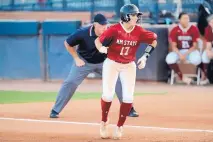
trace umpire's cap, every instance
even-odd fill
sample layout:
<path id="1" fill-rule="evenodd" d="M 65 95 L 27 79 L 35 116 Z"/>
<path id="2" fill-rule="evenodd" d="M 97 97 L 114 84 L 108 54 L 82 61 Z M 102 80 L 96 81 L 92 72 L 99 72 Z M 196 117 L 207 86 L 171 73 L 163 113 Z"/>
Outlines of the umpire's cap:
<path id="1" fill-rule="evenodd" d="M 108 24 L 108 22 L 105 16 L 101 14 L 97 14 L 96 16 L 95 14 L 94 21 L 95 22 L 96 22 L 102 25 L 104 25 Z"/>

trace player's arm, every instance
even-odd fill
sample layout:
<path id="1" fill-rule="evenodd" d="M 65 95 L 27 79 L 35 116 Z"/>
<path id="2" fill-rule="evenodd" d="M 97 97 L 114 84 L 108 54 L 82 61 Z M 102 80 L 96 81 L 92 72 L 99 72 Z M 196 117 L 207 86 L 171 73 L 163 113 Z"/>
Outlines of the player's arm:
<path id="1" fill-rule="evenodd" d="M 169 40 L 171 44 L 172 51 L 175 52 L 180 56 L 181 56 L 181 55 L 177 46 L 177 41 L 178 43 L 177 38 L 177 32 L 176 28 L 173 28 L 170 33 L 169 36 Z"/>
<path id="2" fill-rule="evenodd" d="M 96 38 L 95 42 L 96 48 L 97 48 L 99 52 L 107 54 L 107 49 L 112 42 L 113 42 L 113 38 L 115 35 L 114 29 L 110 28 L 106 30 L 100 37 Z"/>
<path id="3" fill-rule="evenodd" d="M 197 42 L 193 42 L 192 46 L 186 53 L 186 55 L 190 54 L 192 52 L 197 49 Z"/>
<path id="4" fill-rule="evenodd" d="M 96 37 L 95 44 L 97 49 L 100 53 L 104 53 L 107 54 L 107 47 L 103 46 L 101 42 L 99 36 L 97 39 Z"/>
<path id="5" fill-rule="evenodd" d="M 157 45 L 157 35 L 154 33 L 150 31 L 144 30 L 141 32 L 141 35 L 140 39 L 141 37 L 141 42 L 145 43 L 149 44 L 148 45 L 145 50 L 145 52 L 142 57 L 144 56 L 144 58 L 145 56 L 147 60 L 148 58 L 152 53 L 156 47 Z"/>
<path id="6" fill-rule="evenodd" d="M 207 42 L 206 47 L 206 51 L 208 58 L 212 59 L 213 57 L 212 44 L 212 42 Z"/>
<path id="7" fill-rule="evenodd" d="M 206 45 L 206 51 L 207 55 L 209 58 L 213 58 L 212 46 L 212 42 L 207 42 Z"/>
<path id="8" fill-rule="evenodd" d="M 65 45 L 66 49 L 73 58 L 77 66 L 82 66 L 86 63 L 84 61 L 80 59 L 76 51 L 75 46 L 79 44 L 80 44 L 80 43 L 82 39 L 82 34 L 80 30 L 77 31 L 73 34 L 68 37 L 64 42 L 64 47 Z"/>
<path id="9" fill-rule="evenodd" d="M 139 64 L 138 67 L 139 69 L 143 69 L 145 67 L 146 63 L 147 60 L 156 47 L 157 45 L 157 35 L 155 33 L 142 29 L 140 37 L 140 41 L 143 43 L 147 43 L 148 45 L 145 50 L 145 52 L 142 56 L 138 61 L 137 64 Z"/>
<path id="10" fill-rule="evenodd" d="M 212 43 L 211 42 L 207 42 L 206 45 L 206 50 L 210 51 L 211 53 L 212 49 Z"/>
<path id="11" fill-rule="evenodd" d="M 212 29 L 208 26 L 205 30 L 205 36 L 204 34 L 206 43 L 206 50 L 205 48 L 208 57 L 211 58 L 213 58 L 212 45 L 212 38 L 211 40 L 212 34 L 211 36 L 212 32 Z"/>
<path id="12" fill-rule="evenodd" d="M 205 35 L 204 35 L 206 43 L 206 48 L 207 52 L 211 52 L 212 47 L 211 34 L 212 31 L 208 29 L 210 28 L 208 26 L 205 30 Z"/>
<path id="13" fill-rule="evenodd" d="M 147 60 L 148 58 L 154 50 L 156 48 L 157 44 L 157 40 L 154 40 L 153 42 L 146 47 L 145 51 L 146 52 L 142 55 L 146 57 Z"/>
<path id="14" fill-rule="evenodd" d="M 171 43 L 172 51 L 178 53 L 176 54 L 180 55 L 179 49 L 177 47 L 177 42 L 175 42 L 171 40 Z"/>
<path id="15" fill-rule="evenodd" d="M 197 49 L 197 45 L 199 36 L 199 31 L 197 27 L 192 28 L 194 29 L 193 32 L 192 39 L 193 43 L 191 48 L 186 52 L 186 55 L 190 54 L 192 52 Z"/>

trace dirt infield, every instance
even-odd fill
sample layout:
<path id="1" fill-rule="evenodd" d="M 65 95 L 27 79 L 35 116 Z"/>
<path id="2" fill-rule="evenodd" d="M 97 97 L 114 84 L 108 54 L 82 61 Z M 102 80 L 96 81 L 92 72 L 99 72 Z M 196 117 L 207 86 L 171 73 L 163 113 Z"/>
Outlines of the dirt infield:
<path id="1" fill-rule="evenodd" d="M 140 118 L 128 118 L 124 131 L 124 137 L 119 141 L 130 142 L 130 141 L 157 142 L 213 142 L 213 87 L 181 86 L 171 86 L 164 84 L 147 83 L 137 82 L 136 92 L 153 92 L 153 95 L 137 96 L 135 98 L 134 104 L 137 110 L 140 114 Z M 59 119 L 49 119 L 48 116 L 53 103 L 36 103 L 14 104 L 0 104 L 0 142 L 30 142 L 28 141 L 36 142 L 40 141 L 45 142 L 91 142 L 112 141 L 114 140 L 103 140 L 99 138 L 99 127 L 98 125 L 100 117 L 100 104 L 99 100 L 91 99 L 89 100 L 79 100 L 71 101 L 61 114 Z M 45 91 L 50 91 L 52 86 L 52 91 L 56 91 L 60 86 L 60 82 L 50 83 L 43 83 L 36 81 L 26 81 L 22 83 L 19 81 L 0 81 L 0 90 L 15 90 L 19 87 L 19 90 L 27 90 L 29 91 L 46 89 Z M 79 91 L 101 91 L 100 81 L 94 81 L 86 80 L 78 90 Z M 115 98 L 110 113 L 111 124 L 116 124 L 118 115 L 119 105 L 118 101 Z M 167 92 L 163 95 L 154 95 L 154 92 Z M 110 127 L 112 133 L 114 130 L 114 125 Z"/>

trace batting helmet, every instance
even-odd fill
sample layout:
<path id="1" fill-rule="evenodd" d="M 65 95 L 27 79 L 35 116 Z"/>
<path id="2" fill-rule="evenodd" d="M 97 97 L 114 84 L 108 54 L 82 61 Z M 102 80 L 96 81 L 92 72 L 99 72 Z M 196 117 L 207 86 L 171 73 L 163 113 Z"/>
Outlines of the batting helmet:
<path id="1" fill-rule="evenodd" d="M 120 17 L 123 22 L 129 22 L 131 20 L 129 15 L 133 14 L 137 14 L 137 15 L 140 21 L 140 17 L 142 14 L 139 10 L 137 6 L 133 4 L 127 4 L 123 6 L 122 6 L 120 10 Z"/>

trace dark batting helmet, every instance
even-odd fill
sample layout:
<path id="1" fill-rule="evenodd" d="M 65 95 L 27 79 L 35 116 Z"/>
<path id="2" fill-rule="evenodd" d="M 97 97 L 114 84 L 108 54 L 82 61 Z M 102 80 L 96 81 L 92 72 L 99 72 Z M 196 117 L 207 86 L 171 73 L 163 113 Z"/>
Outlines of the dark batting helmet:
<path id="1" fill-rule="evenodd" d="M 129 15 L 133 14 L 137 14 L 139 20 L 137 21 L 139 21 L 142 14 L 139 10 L 137 6 L 133 4 L 127 4 L 123 6 L 122 6 L 120 10 L 120 17 L 123 22 L 129 22 L 131 20 Z"/>

